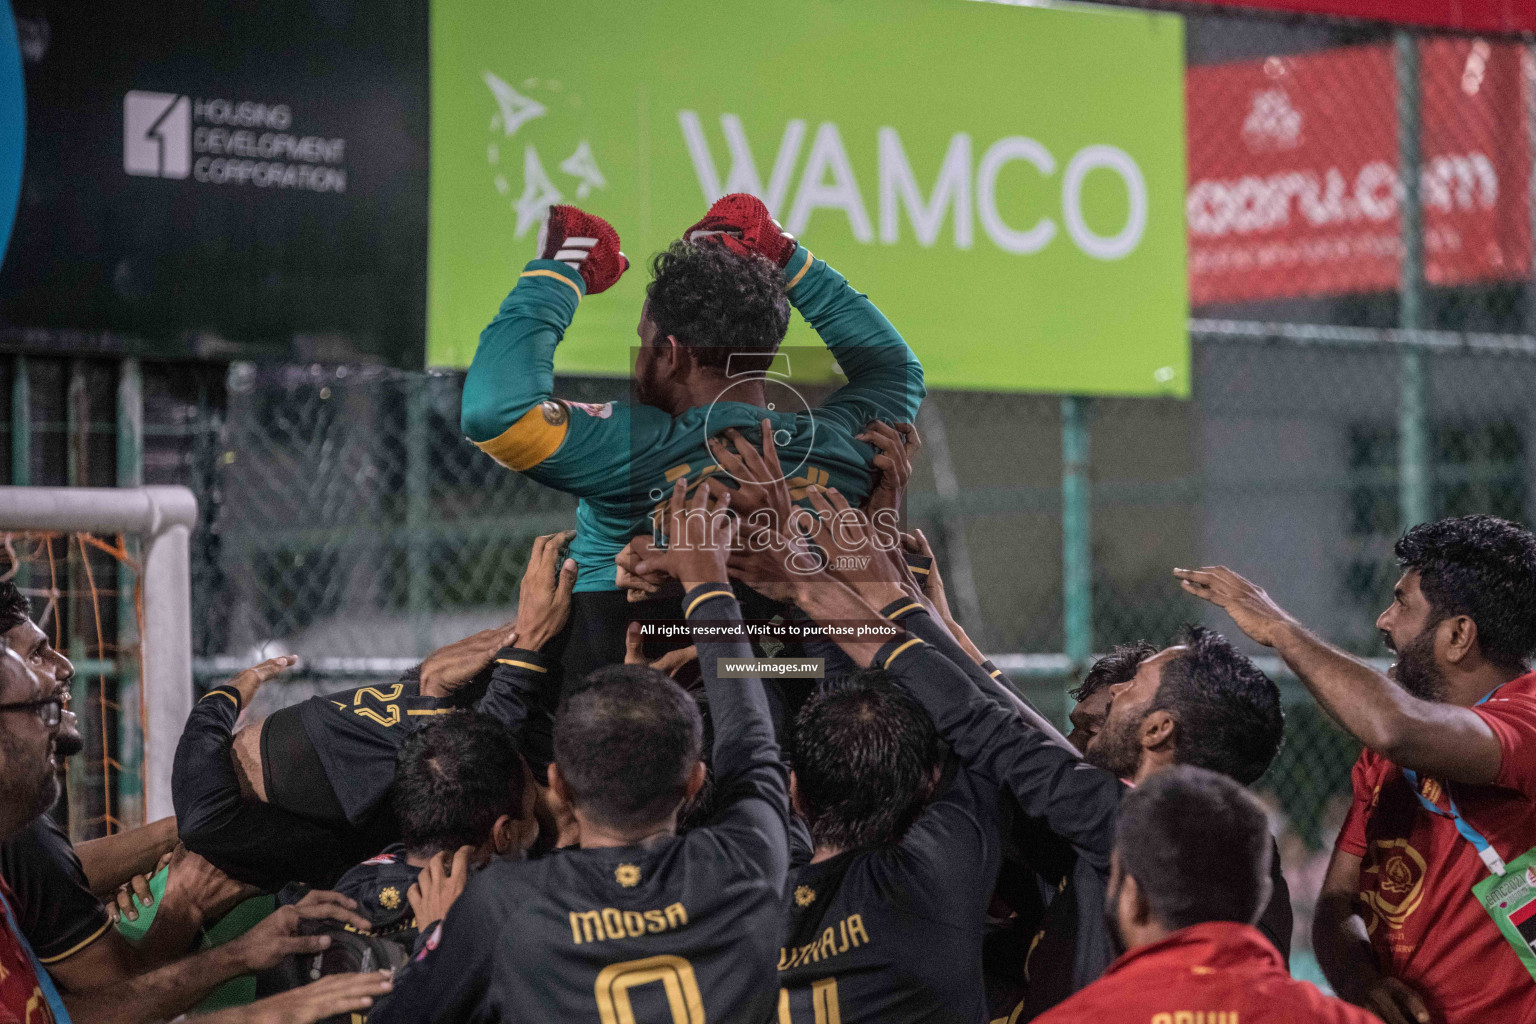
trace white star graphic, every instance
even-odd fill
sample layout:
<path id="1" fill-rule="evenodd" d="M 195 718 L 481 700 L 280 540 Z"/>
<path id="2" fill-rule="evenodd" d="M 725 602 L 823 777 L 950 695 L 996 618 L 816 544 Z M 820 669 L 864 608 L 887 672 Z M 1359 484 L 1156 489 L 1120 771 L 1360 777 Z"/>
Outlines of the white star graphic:
<path id="1" fill-rule="evenodd" d="M 607 181 L 598 167 L 588 141 L 584 139 L 573 153 L 559 165 L 560 169 L 570 175 L 580 179 L 576 194 L 577 198 L 586 198 L 594 188 L 606 188 Z"/>
<path id="2" fill-rule="evenodd" d="M 484 71 L 483 79 L 495 97 L 499 107 L 499 116 L 505 136 L 511 136 L 527 121 L 543 116 L 547 111 L 543 105 L 519 93 L 511 86 L 489 71 Z"/>
<path id="3" fill-rule="evenodd" d="M 563 196 L 550 180 L 544 169 L 534 146 L 530 144 L 525 149 L 524 178 L 524 192 L 513 205 L 517 215 L 515 237 L 521 238 L 530 228 L 544 219 L 550 205 L 561 203 Z"/>

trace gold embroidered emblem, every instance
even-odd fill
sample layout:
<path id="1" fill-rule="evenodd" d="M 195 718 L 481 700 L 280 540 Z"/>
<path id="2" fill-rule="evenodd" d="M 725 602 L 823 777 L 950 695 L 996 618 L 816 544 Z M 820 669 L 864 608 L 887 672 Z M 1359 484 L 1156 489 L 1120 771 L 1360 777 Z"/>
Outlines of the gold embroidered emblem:
<path id="1" fill-rule="evenodd" d="M 379 893 L 378 899 L 381 906 L 390 910 L 397 909 L 400 905 L 400 894 L 398 888 L 391 886 L 383 888 Z"/>
<path id="2" fill-rule="evenodd" d="M 1362 870 L 1362 886 L 1371 886 L 1360 893 L 1359 899 L 1372 914 L 1367 919 L 1367 931 L 1373 933 L 1377 924 L 1383 920 L 1393 931 L 1402 929 L 1407 919 L 1422 904 L 1426 864 L 1421 854 L 1404 839 L 1374 840 Z"/>
<path id="3" fill-rule="evenodd" d="M 547 401 L 540 404 L 540 409 L 545 422 L 553 426 L 558 426 L 567 422 L 568 413 L 564 405 L 556 401 Z"/>
<path id="4" fill-rule="evenodd" d="M 638 866 L 631 864 L 619 864 L 615 870 L 615 878 L 619 885 L 626 888 L 635 887 L 642 877 Z"/>
<path id="5" fill-rule="evenodd" d="M 794 893 L 794 898 L 796 905 L 803 908 L 808 906 L 815 901 L 817 895 L 814 889 L 804 885 L 796 886 Z"/>

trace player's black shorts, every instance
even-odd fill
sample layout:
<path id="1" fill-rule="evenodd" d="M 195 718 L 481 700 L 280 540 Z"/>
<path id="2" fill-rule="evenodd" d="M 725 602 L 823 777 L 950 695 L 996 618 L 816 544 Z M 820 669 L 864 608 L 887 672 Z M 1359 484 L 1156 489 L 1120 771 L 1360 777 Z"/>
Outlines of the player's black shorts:
<path id="1" fill-rule="evenodd" d="M 268 802 L 300 816 L 328 824 L 344 826 L 349 822 L 303 723 L 299 705 L 282 708 L 264 720 L 260 741 L 264 783 Z"/>

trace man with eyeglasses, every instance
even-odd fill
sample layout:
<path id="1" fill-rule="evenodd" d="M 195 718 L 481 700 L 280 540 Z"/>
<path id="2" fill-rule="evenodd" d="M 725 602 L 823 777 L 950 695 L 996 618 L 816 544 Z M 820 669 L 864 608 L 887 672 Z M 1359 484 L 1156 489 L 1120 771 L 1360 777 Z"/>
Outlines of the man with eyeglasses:
<path id="1" fill-rule="evenodd" d="M 7 645 L 0 649 L 0 839 L 11 835 L 48 810 L 59 796 L 57 739 L 63 708 L 58 692 L 31 670 Z M 68 1020 L 56 991 L 15 923 L 10 890 L 0 880 L 0 1021 L 51 1022 Z"/>
<path id="2" fill-rule="evenodd" d="M 171 1018 L 191 1007 L 224 980 L 270 968 L 290 954 L 315 954 L 330 945 L 327 936 L 298 934 L 304 919 L 330 919 L 359 928 L 368 922 L 354 913 L 356 903 L 335 893 L 314 892 L 297 906 L 285 907 L 233 942 L 190 956 L 185 955 L 196 928 L 179 943 L 162 942 L 158 960 L 174 961 L 150 971 L 115 929 L 105 927 L 83 945 L 94 952 L 75 963 L 103 971 L 97 976 L 64 970 L 58 980 L 79 979 L 84 984 L 55 986 L 52 975 L 60 966 L 45 968 L 27 938 L 9 876 L 0 880 L 0 1024 L 127 1024 Z M 10 842 L 42 820 L 58 798 L 62 759 L 82 746 L 71 714 L 65 708 L 72 665 L 46 645 L 46 638 L 29 618 L 6 629 L 4 615 L 19 606 L 25 619 L 25 602 L 9 583 L 0 585 L 0 841 Z M 335 985 L 314 992 L 294 991 L 283 1006 L 253 1004 L 246 1016 L 230 1017 L 230 1021 L 265 1021 L 264 1013 L 282 1011 L 295 1021 L 312 1021 L 328 1014 L 319 1011 L 340 1001 L 357 1010 L 388 989 L 388 978 L 371 975 L 338 992 Z M 120 946 L 128 950 L 127 957 L 107 954 Z M 229 880 L 207 866 L 206 877 Z M 51 892 L 39 897 L 47 913 Z M 74 856 L 65 839 L 64 853 Z"/>
<path id="3" fill-rule="evenodd" d="M 215 920 L 247 892 L 199 857 L 179 850 L 173 858 L 166 893 L 149 934 L 132 944 L 112 927 L 107 900 L 134 876 L 154 873 L 161 857 L 177 846 L 176 823 L 174 817 L 76 846 L 50 816 L 43 813 L 0 843 L 0 875 L 13 893 L 12 907 L 20 929 L 60 990 L 66 995 L 111 986 L 185 956 L 206 921 Z M 62 703 L 55 745 L 58 766 L 85 747 L 73 712 L 68 709 L 74 666 L 50 642 L 47 634 L 31 617 L 28 601 L 11 580 L 0 582 L 0 638 Z"/>

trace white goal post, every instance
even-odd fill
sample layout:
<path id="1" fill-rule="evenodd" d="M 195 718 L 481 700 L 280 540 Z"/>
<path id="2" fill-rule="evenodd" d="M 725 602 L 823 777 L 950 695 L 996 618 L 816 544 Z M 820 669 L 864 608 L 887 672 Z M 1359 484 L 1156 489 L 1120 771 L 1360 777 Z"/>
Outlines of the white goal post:
<path id="1" fill-rule="evenodd" d="M 145 821 L 153 821 L 174 813 L 171 792 L 172 767 L 176 748 L 194 699 L 191 647 L 190 535 L 197 521 L 197 501 L 191 490 L 181 486 L 117 488 L 0 486 L 0 531 L 32 530 L 71 533 L 131 534 L 140 538 L 143 620 L 141 642 L 142 688 L 146 719 L 143 746 Z"/>

